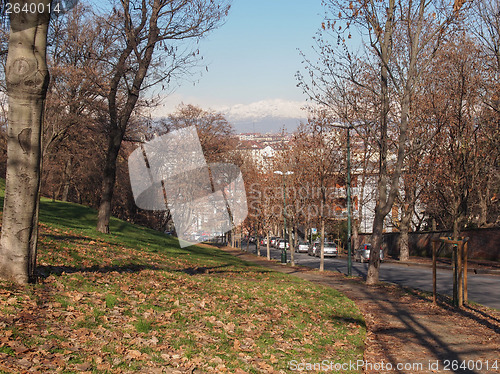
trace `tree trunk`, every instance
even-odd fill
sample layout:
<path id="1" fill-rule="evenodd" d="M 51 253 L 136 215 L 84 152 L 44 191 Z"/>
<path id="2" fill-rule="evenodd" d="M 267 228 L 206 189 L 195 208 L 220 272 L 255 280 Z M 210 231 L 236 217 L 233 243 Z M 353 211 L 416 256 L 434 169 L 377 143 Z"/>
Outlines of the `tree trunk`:
<path id="1" fill-rule="evenodd" d="M 109 136 L 109 140 L 102 182 L 102 194 L 98 213 L 97 230 L 102 233 L 109 233 L 109 224 L 111 213 L 111 206 L 114 189 L 114 185 L 116 180 L 116 169 L 117 167 L 116 162 L 120 149 L 122 140 L 124 135 L 119 128 L 115 127 Z"/>
<path id="2" fill-rule="evenodd" d="M 292 227 L 289 231 L 288 236 L 289 234 L 289 243 L 290 247 L 289 248 L 290 250 L 291 266 L 295 266 L 295 262 L 294 255 L 295 255 L 294 250 L 293 236 Z M 291 226 L 293 226 L 292 224 Z"/>
<path id="3" fill-rule="evenodd" d="M 266 236 L 267 238 L 266 243 L 267 255 L 267 259 L 270 260 L 271 260 L 270 251 L 270 238 L 269 231 L 267 231 L 267 236 Z"/>
<path id="4" fill-rule="evenodd" d="M 352 237 L 351 254 L 353 256 L 359 245 L 359 231 L 358 229 L 359 221 L 354 220 Z"/>
<path id="5" fill-rule="evenodd" d="M 48 86 L 49 78 L 46 61 L 46 43 L 49 14 L 14 12 L 10 14 L 11 26 L 5 76 L 9 101 L 7 140 L 7 165 L 5 194 L 0 252 L 0 277 L 20 283 L 27 283 L 35 279 L 39 198 L 41 153 L 41 138 L 44 102 Z M 50 1 L 34 1 L 43 5 L 46 9 Z"/>
<path id="6" fill-rule="evenodd" d="M 400 228 L 399 245 L 400 256 L 399 261 L 409 261 L 410 254 L 409 247 L 409 232 L 411 216 L 411 208 L 406 208 L 408 209 L 403 208 L 402 216 L 400 224 Z"/>
<path id="7" fill-rule="evenodd" d="M 387 62 L 391 53 L 392 23 L 392 13 L 394 10 L 394 2 L 391 0 L 391 5 L 388 10 L 391 14 L 387 19 L 384 34 L 384 39 L 380 43 L 381 52 L 380 83 L 381 88 L 380 95 L 381 108 L 380 113 L 379 168 L 379 174 L 377 184 L 377 199 L 375 209 L 375 213 L 372 230 L 370 258 L 366 282 L 368 284 L 376 284 L 379 280 L 379 258 L 374 256 L 375 251 L 378 254 L 382 238 L 384 219 L 389 210 L 387 209 L 388 205 L 387 187 L 388 179 L 387 161 L 388 145 L 388 116 L 390 109 L 390 105 L 388 84 L 389 74 Z"/>
<path id="8" fill-rule="evenodd" d="M 368 269 L 366 283 L 371 285 L 379 283 L 380 250 L 382 242 L 384 216 L 380 217 L 377 217 L 378 212 L 377 211 L 374 219 L 373 230 L 371 241 L 372 246 L 370 252 L 369 268 Z"/>
<path id="9" fill-rule="evenodd" d="M 325 226 L 325 222 L 323 217 L 321 217 L 321 231 L 320 250 L 320 264 L 319 271 L 324 271 L 324 250 Z"/>
<path id="10" fill-rule="evenodd" d="M 486 227 L 487 225 L 488 210 L 487 199 L 488 198 L 490 197 L 488 192 L 489 188 L 487 186 L 486 190 L 486 194 L 478 193 L 479 197 L 479 209 L 480 207 L 478 222 L 478 227 Z"/>
<path id="11" fill-rule="evenodd" d="M 72 161 L 72 157 L 70 156 L 66 164 L 64 172 L 64 179 L 62 189 L 62 194 L 61 199 L 62 201 L 67 202 L 68 201 L 68 197 L 70 185 L 71 173 Z"/>

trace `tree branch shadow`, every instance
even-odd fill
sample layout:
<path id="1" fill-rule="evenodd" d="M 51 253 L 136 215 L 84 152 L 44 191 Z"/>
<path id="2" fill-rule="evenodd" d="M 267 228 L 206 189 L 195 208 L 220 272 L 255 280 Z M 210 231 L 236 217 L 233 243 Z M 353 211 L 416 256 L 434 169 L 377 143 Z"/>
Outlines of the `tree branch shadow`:
<path id="1" fill-rule="evenodd" d="M 151 270 L 155 271 L 162 270 L 170 270 L 169 268 L 148 264 L 142 264 L 128 263 L 130 264 L 114 265 L 108 265 L 104 266 L 94 265 L 89 267 L 79 266 L 63 266 L 41 265 L 37 266 L 37 275 L 39 279 L 46 279 L 52 275 L 56 276 L 60 276 L 64 274 L 83 273 L 99 273 L 104 274 L 116 272 L 117 273 L 137 273 L 146 270 Z"/>

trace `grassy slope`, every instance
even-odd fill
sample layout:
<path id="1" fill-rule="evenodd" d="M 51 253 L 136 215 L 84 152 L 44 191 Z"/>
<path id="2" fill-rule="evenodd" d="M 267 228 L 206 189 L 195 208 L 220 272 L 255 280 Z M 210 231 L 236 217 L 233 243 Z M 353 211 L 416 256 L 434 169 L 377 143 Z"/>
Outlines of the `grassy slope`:
<path id="1" fill-rule="evenodd" d="M 182 370 L 197 368 L 198 372 L 228 372 L 237 373 L 288 372 L 290 360 L 314 363 L 326 360 L 340 363 L 362 359 L 365 330 L 363 317 L 352 302 L 336 291 L 246 263 L 215 248 L 200 246 L 181 249 L 173 239 L 154 231 L 112 219 L 110 236 L 95 232 L 96 212 L 83 206 L 42 199 L 40 221 L 39 271 L 42 276 L 38 284 L 22 288 L 0 280 L 0 372 L 31 370 L 75 372 L 154 372 L 155 368 L 176 367 Z"/>

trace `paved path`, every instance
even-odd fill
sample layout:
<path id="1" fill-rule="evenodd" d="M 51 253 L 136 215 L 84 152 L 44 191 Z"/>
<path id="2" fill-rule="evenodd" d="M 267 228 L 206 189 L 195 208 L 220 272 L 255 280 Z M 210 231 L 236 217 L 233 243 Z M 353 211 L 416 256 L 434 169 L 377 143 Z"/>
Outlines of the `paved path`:
<path id="1" fill-rule="evenodd" d="M 467 306 L 459 310 L 450 307 L 443 302 L 435 306 L 419 293 L 412 293 L 393 285 L 368 286 L 358 279 L 348 278 L 337 272 L 321 272 L 303 267 L 286 266 L 233 248 L 224 248 L 236 256 L 272 269 L 336 288 L 354 300 L 363 313 L 367 326 L 367 335 L 364 362 L 364 373 L 500 373 L 500 312 L 485 308 Z"/>
<path id="2" fill-rule="evenodd" d="M 381 264 L 380 277 L 381 281 L 388 282 L 432 292 L 432 268 L 424 266 L 413 266 L 406 264 L 385 262 Z M 500 272 L 496 275 L 492 274 L 476 274 L 473 272 L 468 272 L 468 298 L 472 301 L 493 308 L 500 310 Z M 451 297 L 453 293 L 453 275 L 451 270 L 447 269 L 437 269 L 437 292 Z M 325 258 L 325 269 L 342 273 L 347 274 L 347 258 Z M 314 269 L 319 269 L 320 258 L 309 256 L 304 253 L 295 253 L 295 258 L 296 264 L 310 267 Z M 366 278 L 368 264 L 352 262 L 352 275 Z M 280 259 L 281 250 L 273 249 L 271 252 L 271 258 L 276 259 Z M 255 246 L 251 244 L 250 249 L 251 253 L 256 253 Z M 264 254 L 268 252 L 265 249 L 260 253 Z M 288 261 L 291 255 L 288 251 Z"/>

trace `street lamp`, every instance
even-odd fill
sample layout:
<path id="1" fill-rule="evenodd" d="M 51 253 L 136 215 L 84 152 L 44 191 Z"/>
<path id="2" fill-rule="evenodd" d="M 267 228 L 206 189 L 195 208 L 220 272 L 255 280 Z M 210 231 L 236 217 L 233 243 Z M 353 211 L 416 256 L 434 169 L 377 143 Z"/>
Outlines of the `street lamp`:
<path id="1" fill-rule="evenodd" d="M 287 256 L 286 252 L 287 242 L 287 234 L 286 213 L 286 187 L 285 176 L 293 174 L 293 172 L 291 171 L 284 172 L 280 171 L 274 171 L 275 174 L 282 175 L 283 177 L 283 197 L 284 219 L 284 240 L 285 240 L 284 244 L 284 248 L 282 249 L 281 256 L 281 263 L 286 265 L 287 261 Z"/>

